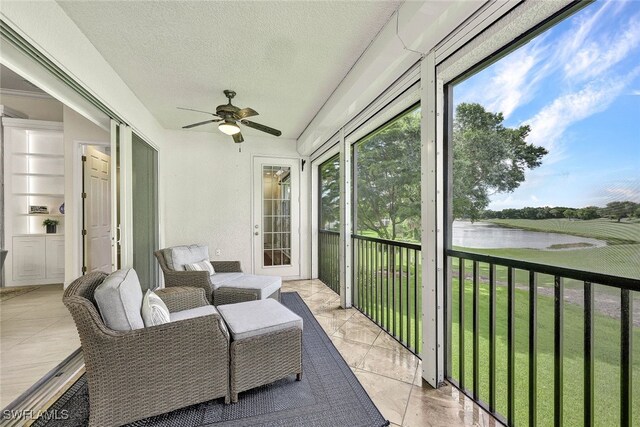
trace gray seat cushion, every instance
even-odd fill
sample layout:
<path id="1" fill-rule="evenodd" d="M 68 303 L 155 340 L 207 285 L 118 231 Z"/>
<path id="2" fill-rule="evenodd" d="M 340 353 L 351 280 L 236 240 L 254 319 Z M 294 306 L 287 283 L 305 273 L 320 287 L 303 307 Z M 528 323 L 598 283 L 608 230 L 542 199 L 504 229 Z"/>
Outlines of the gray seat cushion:
<path id="1" fill-rule="evenodd" d="M 144 323 L 141 315 L 141 311 L 143 296 L 138 277 L 134 269 L 129 268 L 116 271 L 107 276 L 103 282 L 96 288 L 94 296 L 104 323 L 108 328 L 119 331 L 129 331 L 144 328 Z"/>
<path id="2" fill-rule="evenodd" d="M 170 320 L 171 322 L 189 319 L 199 317 L 205 316 L 219 313 L 213 305 L 208 305 L 176 312 L 170 313 Z"/>
<path id="3" fill-rule="evenodd" d="M 244 274 L 241 273 L 239 276 L 224 281 L 217 286 L 214 281 L 214 286 L 216 289 L 220 287 L 227 288 L 246 289 L 259 290 L 259 299 L 265 299 L 281 288 L 282 278 L 277 276 L 268 276 Z M 212 276 L 212 280 L 218 275 L 218 274 Z M 234 273 L 226 273 L 230 275 Z"/>
<path id="4" fill-rule="evenodd" d="M 181 246 L 176 246 L 165 249 L 163 252 L 164 257 L 167 264 L 168 268 L 174 271 L 185 271 L 184 265 L 196 263 L 205 260 L 210 260 L 209 255 L 208 246 L 197 244 Z"/>
<path id="5" fill-rule="evenodd" d="M 216 290 L 220 286 L 225 283 L 236 279 L 243 276 L 245 273 L 237 272 L 230 272 L 226 273 L 217 273 L 213 274 L 210 278 L 211 282 Z"/>
<path id="6" fill-rule="evenodd" d="M 274 299 L 265 299 L 218 306 L 217 308 L 228 327 L 232 337 L 236 341 L 253 337 L 293 327 L 303 330 L 303 322 L 302 318 L 284 306 Z"/>

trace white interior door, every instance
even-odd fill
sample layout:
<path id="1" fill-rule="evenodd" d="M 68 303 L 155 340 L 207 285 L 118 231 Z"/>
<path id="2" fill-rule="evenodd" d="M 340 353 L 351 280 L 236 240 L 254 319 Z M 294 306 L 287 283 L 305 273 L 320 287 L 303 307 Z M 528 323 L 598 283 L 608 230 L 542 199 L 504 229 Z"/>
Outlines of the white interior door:
<path id="1" fill-rule="evenodd" d="M 296 277 L 300 275 L 299 249 L 300 245 L 299 228 L 299 168 L 297 159 L 254 157 L 253 186 L 254 197 L 253 210 L 253 227 L 252 231 L 254 252 L 253 263 L 255 274 L 274 275 L 286 277 Z"/>
<path id="2" fill-rule="evenodd" d="M 110 180 L 111 168 L 110 164 L 111 160 L 110 156 L 88 145 L 85 149 L 85 160 L 84 177 L 86 197 L 85 201 L 86 261 L 87 272 L 99 270 L 109 274 L 112 270 L 111 241 L 111 185 Z"/>

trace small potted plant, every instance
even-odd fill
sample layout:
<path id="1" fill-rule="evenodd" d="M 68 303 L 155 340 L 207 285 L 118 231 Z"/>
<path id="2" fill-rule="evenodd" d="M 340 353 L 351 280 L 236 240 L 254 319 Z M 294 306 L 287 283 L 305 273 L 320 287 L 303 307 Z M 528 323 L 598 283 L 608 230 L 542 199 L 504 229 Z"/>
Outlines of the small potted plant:
<path id="1" fill-rule="evenodd" d="M 51 234 L 52 234 L 56 233 L 56 229 L 59 222 L 58 220 L 48 218 L 43 221 L 42 225 L 47 228 L 46 229 L 46 233 Z"/>

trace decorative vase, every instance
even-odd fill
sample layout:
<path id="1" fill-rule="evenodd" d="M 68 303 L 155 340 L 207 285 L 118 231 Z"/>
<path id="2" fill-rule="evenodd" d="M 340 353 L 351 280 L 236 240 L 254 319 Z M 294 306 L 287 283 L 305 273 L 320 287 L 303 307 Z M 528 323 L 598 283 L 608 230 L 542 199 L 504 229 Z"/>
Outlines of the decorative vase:
<path id="1" fill-rule="evenodd" d="M 59 212 L 62 214 L 66 213 L 65 212 L 65 203 L 62 203 L 59 208 Z"/>
<path id="2" fill-rule="evenodd" d="M 47 225 L 46 228 L 46 233 L 49 234 L 55 234 L 57 226 L 55 225 Z"/>

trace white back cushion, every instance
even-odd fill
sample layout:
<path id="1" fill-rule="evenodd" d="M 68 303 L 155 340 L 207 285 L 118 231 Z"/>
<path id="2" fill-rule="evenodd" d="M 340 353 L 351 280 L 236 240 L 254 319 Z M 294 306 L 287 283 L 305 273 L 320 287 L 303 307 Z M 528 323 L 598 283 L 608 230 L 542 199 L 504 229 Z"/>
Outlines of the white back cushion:
<path id="1" fill-rule="evenodd" d="M 208 246 L 197 244 L 171 247 L 164 250 L 164 258 L 170 270 L 177 271 L 185 271 L 184 265 L 196 263 L 202 260 L 210 260 L 208 250 Z"/>
<path id="2" fill-rule="evenodd" d="M 143 297 L 141 288 L 137 274 L 132 268 L 112 272 L 96 289 L 94 295 L 96 302 L 105 325 L 111 329 L 121 331 L 129 331 L 144 328 L 144 323 L 141 314 L 141 309 Z"/>

